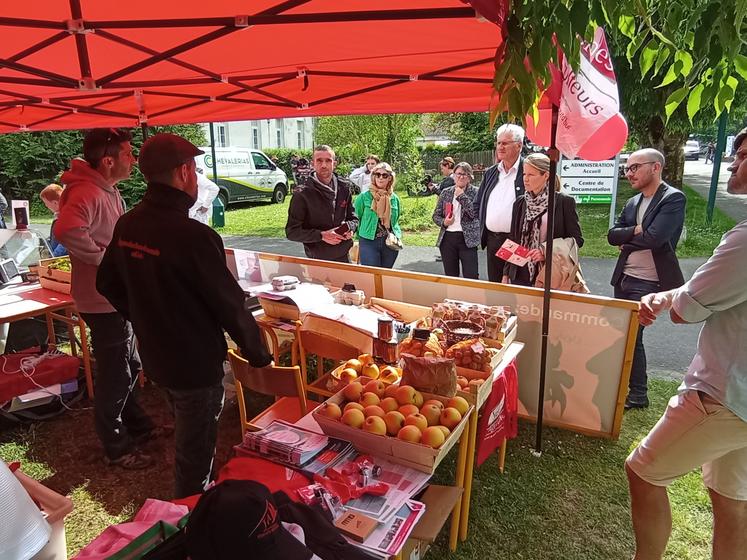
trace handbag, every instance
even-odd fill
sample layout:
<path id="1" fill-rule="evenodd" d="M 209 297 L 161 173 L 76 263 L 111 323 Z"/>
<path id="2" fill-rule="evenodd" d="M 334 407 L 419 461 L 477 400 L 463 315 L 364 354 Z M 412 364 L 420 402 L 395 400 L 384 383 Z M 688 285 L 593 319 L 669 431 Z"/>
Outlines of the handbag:
<path id="1" fill-rule="evenodd" d="M 389 231 L 386 237 L 385 241 L 385 245 L 390 249 L 396 251 L 400 251 L 403 247 L 402 241 L 391 231 Z"/>

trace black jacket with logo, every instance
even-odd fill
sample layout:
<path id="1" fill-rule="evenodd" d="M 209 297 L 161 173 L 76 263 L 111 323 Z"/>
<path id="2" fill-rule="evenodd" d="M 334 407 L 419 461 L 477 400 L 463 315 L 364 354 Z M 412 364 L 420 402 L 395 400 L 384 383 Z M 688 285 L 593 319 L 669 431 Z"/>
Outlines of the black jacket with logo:
<path id="1" fill-rule="evenodd" d="M 255 367 L 268 365 L 272 358 L 267 351 L 253 316 L 246 311 L 244 293 L 227 267 L 222 239 L 209 227 L 187 216 L 193 201 L 186 193 L 162 184 L 150 183 L 142 201 L 118 220 L 97 274 L 97 288 L 123 316 L 132 322 L 146 375 L 162 386 L 173 389 L 195 389 L 215 385 L 223 376 L 222 366 L 227 350 L 224 329 L 239 346 L 243 356 Z"/>
<path id="2" fill-rule="evenodd" d="M 346 240 L 334 246 L 322 241 L 322 232 L 338 227 L 345 221 L 353 232 L 357 229 L 359 222 L 352 203 L 351 183 L 336 175 L 337 190 L 326 189 L 316 181 L 314 173 L 312 178 L 293 194 L 289 208 L 285 234 L 289 240 L 303 242 L 306 255 L 310 258 L 335 261 L 344 260 L 353 244 L 352 240 Z"/>

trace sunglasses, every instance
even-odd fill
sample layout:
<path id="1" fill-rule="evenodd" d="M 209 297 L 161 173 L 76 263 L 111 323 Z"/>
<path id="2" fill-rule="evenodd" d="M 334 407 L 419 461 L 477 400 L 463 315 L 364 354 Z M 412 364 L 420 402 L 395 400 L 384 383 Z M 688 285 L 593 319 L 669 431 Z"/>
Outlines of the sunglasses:
<path id="1" fill-rule="evenodd" d="M 372 176 L 379 178 L 390 178 L 392 174 L 376 172 L 372 174 L 374 175 Z"/>

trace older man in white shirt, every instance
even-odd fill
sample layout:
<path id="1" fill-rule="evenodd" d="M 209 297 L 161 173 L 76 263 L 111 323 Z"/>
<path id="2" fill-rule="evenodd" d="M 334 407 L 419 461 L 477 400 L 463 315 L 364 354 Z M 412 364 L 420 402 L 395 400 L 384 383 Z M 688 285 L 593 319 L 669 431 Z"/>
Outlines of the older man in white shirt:
<path id="1" fill-rule="evenodd" d="M 505 261 L 496 256 L 497 251 L 508 237 L 511 227 L 512 210 L 514 201 L 524 193 L 523 172 L 521 153 L 524 137 L 524 130 L 519 125 L 505 124 L 497 129 L 495 156 L 497 163 L 486 170 L 483 176 L 475 204 L 479 211 L 482 248 L 487 248 L 487 259 L 488 279 L 493 282 L 501 282 L 503 275 Z"/>
<path id="2" fill-rule="evenodd" d="M 209 225 L 210 210 L 214 200 L 219 194 L 219 186 L 206 177 L 203 170 L 197 167 L 197 198 L 194 204 L 189 210 L 189 217 L 198 221 L 206 225 Z"/>

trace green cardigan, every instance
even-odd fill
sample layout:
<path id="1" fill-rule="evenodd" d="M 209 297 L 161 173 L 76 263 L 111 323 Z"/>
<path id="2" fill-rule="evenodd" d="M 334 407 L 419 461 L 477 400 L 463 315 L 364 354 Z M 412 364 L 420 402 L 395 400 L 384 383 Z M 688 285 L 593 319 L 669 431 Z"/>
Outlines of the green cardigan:
<path id="1" fill-rule="evenodd" d="M 362 237 L 371 240 L 375 239 L 378 221 L 378 216 L 371 206 L 373 198 L 370 191 L 366 191 L 355 198 L 354 207 L 360 223 L 357 233 L 358 238 Z M 390 221 L 392 230 L 401 240 L 402 234 L 399 224 L 400 208 L 400 200 L 396 194 L 393 194 L 391 198 L 391 214 Z"/>

